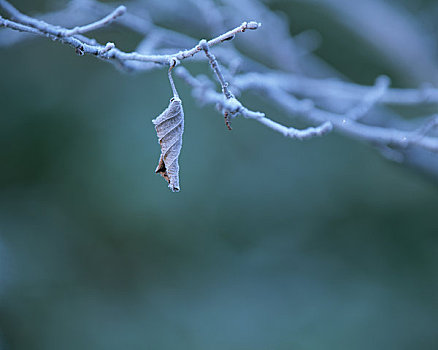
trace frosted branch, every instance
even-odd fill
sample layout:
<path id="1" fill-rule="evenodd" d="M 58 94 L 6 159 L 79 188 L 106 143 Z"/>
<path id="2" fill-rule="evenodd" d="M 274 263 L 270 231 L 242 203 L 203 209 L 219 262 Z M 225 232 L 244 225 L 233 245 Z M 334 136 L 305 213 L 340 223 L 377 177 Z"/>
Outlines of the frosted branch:
<path id="1" fill-rule="evenodd" d="M 71 36 L 88 32 L 101 28 L 109 24 L 118 18 L 126 13 L 126 7 L 124 6 L 120 6 L 117 8 L 111 13 L 102 19 L 84 26 L 76 27 L 72 29 L 66 31 L 60 36 Z"/>
<path id="2" fill-rule="evenodd" d="M 205 53 L 205 54 L 209 61 L 211 66 L 217 77 L 221 85 L 222 89 L 223 92 L 226 98 L 229 99 L 233 97 L 232 93 L 229 91 L 228 86 L 228 82 L 226 82 L 218 63 L 216 57 L 210 52 L 209 47 L 206 40 L 201 40 L 199 44 L 199 45 Z"/>
<path id="3" fill-rule="evenodd" d="M 389 77 L 380 76 L 372 87 L 356 84 L 341 79 L 313 78 L 313 76 L 336 76 L 331 68 L 305 48 L 296 46 L 288 32 L 282 18 L 273 13 L 258 0 L 245 0 L 245 16 L 262 17 L 267 30 L 260 32 L 257 41 L 252 43 L 252 57 L 245 56 L 230 42 L 235 36 L 248 30 L 258 29 L 261 24 L 252 20 L 209 40 L 197 40 L 177 31 L 157 25 L 146 12 L 129 13 L 123 5 L 113 9 L 110 5 L 92 0 L 75 0 L 71 2 L 70 12 L 85 11 L 88 17 L 82 17 L 80 22 L 90 24 L 79 26 L 68 21 L 70 29 L 49 24 L 50 20 L 36 19 L 22 14 L 6 0 L 0 0 L 0 6 L 11 18 L 0 17 L 0 27 L 46 37 L 73 47 L 79 55 L 89 54 L 128 70 L 137 72 L 158 67 L 170 66 L 169 77 L 174 95 L 176 91 L 171 74 L 173 67 L 190 58 L 195 61 L 204 60 L 203 55 L 196 55 L 202 51 L 206 56 L 222 90 L 222 94 L 217 92 L 212 81 L 205 77 L 194 77 L 183 67 L 176 68 L 176 75 L 184 80 L 191 89 L 194 97 L 200 104 L 214 104 L 225 117 L 229 127 L 228 119 L 240 116 L 257 121 L 261 124 L 287 137 L 301 139 L 324 135 L 333 130 L 352 138 L 365 141 L 373 145 L 387 158 L 399 162 L 409 162 L 418 166 L 420 162 L 410 159 L 411 155 L 429 151 L 438 152 L 438 139 L 436 131 L 438 120 L 436 116 L 423 120 L 405 121 L 384 106 L 390 105 L 408 106 L 438 104 L 438 88 L 426 85 L 414 89 L 391 89 Z M 144 39 L 135 52 L 122 52 L 111 42 L 103 45 L 83 34 L 115 22 L 144 36 Z M 261 112 L 250 110 L 239 101 L 242 92 L 254 92 L 281 109 L 290 117 L 300 119 L 311 127 L 301 130 L 274 121 Z M 239 21 L 243 13 L 233 0 L 223 0 L 223 6 L 215 8 L 216 20 L 207 22 L 212 32 L 216 26 L 222 27 L 226 19 L 232 16 Z M 204 13 L 210 12 L 215 5 L 213 1 L 202 5 L 193 0 L 191 3 Z M 187 26 L 196 29 L 199 21 L 193 21 L 188 10 Z M 58 12 L 59 18 L 69 19 L 73 14 Z M 229 43 L 216 48 L 214 55 L 211 47 L 225 42 Z M 269 59 L 269 64 L 265 65 L 260 57 Z M 313 74 L 307 74 L 310 66 Z M 160 7 L 155 1 L 153 6 Z M 423 168 L 431 168 L 426 164 Z"/>
<path id="4" fill-rule="evenodd" d="M 86 26 L 75 28 L 71 30 L 64 28 L 55 26 L 41 20 L 35 19 L 23 14 L 14 7 L 6 0 L 0 0 L 0 7 L 10 14 L 15 20 L 6 22 L 7 21 L 0 17 L 0 26 L 6 27 L 11 29 L 23 31 L 48 37 L 52 39 L 74 47 L 77 53 L 81 55 L 90 54 L 103 59 L 108 60 L 112 59 L 120 62 L 127 61 L 151 62 L 161 64 L 167 64 L 174 59 L 180 61 L 193 56 L 203 49 L 198 45 L 191 49 L 168 55 L 146 55 L 135 52 L 127 53 L 120 50 L 115 47 L 108 51 L 102 50 L 105 46 L 98 44 L 94 45 L 87 43 L 72 35 L 81 33 L 97 26 L 110 22 L 109 17 L 112 20 L 121 15 L 127 10 L 122 6 L 115 10 L 112 14 L 101 20 Z M 253 22 L 244 22 L 239 26 L 215 38 L 208 41 L 208 46 L 212 46 L 233 38 L 236 34 L 244 32 L 248 29 L 253 30 L 259 28 L 260 24 Z"/>
<path id="5" fill-rule="evenodd" d="M 319 127 L 312 127 L 302 130 L 285 126 L 266 117 L 264 113 L 250 110 L 241 104 L 241 102 L 234 97 L 227 98 L 227 97 L 216 92 L 212 89 L 193 76 L 184 68 L 181 67 L 176 70 L 177 75 L 185 81 L 193 90 L 194 97 L 204 104 L 215 104 L 222 113 L 227 112 L 234 116 L 239 115 L 239 114 L 248 119 L 253 119 L 273 130 L 282 134 L 286 137 L 303 140 L 318 136 L 323 136 L 332 130 L 332 124 L 328 121 L 323 122 Z"/>
<path id="6" fill-rule="evenodd" d="M 359 103 L 359 104 L 352 109 L 347 113 L 346 117 L 353 120 L 359 120 L 368 114 L 369 111 L 374 107 L 387 91 L 390 85 L 390 79 L 385 76 L 380 76 L 376 81 L 375 85 L 363 98 Z"/>
<path id="7" fill-rule="evenodd" d="M 101 28 L 109 24 L 127 12 L 125 6 L 119 6 L 108 15 L 99 20 L 84 26 L 78 26 L 72 29 L 58 28 L 57 30 L 51 25 L 43 21 L 35 19 L 25 15 L 20 12 L 8 2 L 5 0 L 0 0 L 0 6 L 17 22 L 34 28 L 46 33 L 61 37 L 66 37 L 81 34 Z"/>
<path id="8" fill-rule="evenodd" d="M 303 109 L 296 100 L 286 93 L 271 87 L 271 89 L 267 88 L 264 90 L 269 96 L 275 102 L 286 111 L 290 113 L 294 113 L 304 119 L 318 122 L 330 121 L 332 123 L 334 130 L 351 137 L 364 140 L 374 144 L 396 147 L 403 149 L 409 146 L 417 146 L 434 152 L 438 152 L 438 138 L 434 137 L 418 137 L 418 132 L 414 131 L 405 131 L 391 128 L 368 125 L 349 119 L 345 116 L 322 110 L 315 107 L 308 110 Z"/>
<path id="9" fill-rule="evenodd" d="M 238 80 L 240 86 L 248 87 L 254 83 L 258 83 L 259 79 L 275 84 L 290 93 L 306 98 L 315 100 L 326 99 L 331 99 L 340 102 L 358 103 L 363 100 L 364 96 L 372 95 L 379 90 L 375 88 L 380 84 L 373 86 L 365 86 L 335 79 L 316 79 L 289 73 L 280 73 L 271 71 L 266 73 L 262 76 L 258 73 L 247 73 L 235 78 L 236 82 Z M 382 83 L 381 89 L 375 104 L 410 106 L 426 104 L 438 104 L 438 89 L 432 86 L 423 86 L 417 89 L 411 89 L 389 88 L 391 87 L 384 88 Z M 383 83 L 385 78 L 381 78 Z"/>

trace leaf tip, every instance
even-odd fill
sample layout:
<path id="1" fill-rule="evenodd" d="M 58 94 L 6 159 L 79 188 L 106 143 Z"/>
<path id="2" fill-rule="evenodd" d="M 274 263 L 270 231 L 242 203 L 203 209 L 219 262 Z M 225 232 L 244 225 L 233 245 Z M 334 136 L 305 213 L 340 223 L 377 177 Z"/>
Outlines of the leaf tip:
<path id="1" fill-rule="evenodd" d="M 178 192 L 180 191 L 179 180 L 178 174 L 177 176 L 171 176 L 169 175 L 164 161 L 162 157 L 160 157 L 160 160 L 158 165 L 155 171 L 155 173 L 159 174 L 168 182 L 168 186 L 172 191 L 173 192 Z"/>

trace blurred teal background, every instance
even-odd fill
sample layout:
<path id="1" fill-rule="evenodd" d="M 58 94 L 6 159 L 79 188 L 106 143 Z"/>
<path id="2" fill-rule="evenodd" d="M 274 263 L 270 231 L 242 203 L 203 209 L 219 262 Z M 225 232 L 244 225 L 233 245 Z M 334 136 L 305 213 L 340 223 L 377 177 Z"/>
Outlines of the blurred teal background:
<path id="1" fill-rule="evenodd" d="M 153 173 L 160 153 L 152 121 L 167 105 L 171 94 L 165 69 L 138 75 L 123 74 L 92 57 L 79 57 L 69 48 L 40 38 L 0 50 L 0 350 L 30 349 L 106 349 L 276 349 L 438 349 L 438 259 L 437 184 L 408 169 L 387 162 L 369 146 L 334 134 L 305 142 L 288 140 L 250 120 L 236 119 L 232 132 L 226 131 L 222 116 L 210 107 L 199 107 L 182 81 L 176 80 L 186 113 L 184 144 L 180 160 L 182 192 L 171 194 L 162 178 Z M 336 56 L 328 47 L 338 48 L 343 32 L 324 16 L 314 20 L 314 10 L 278 1 L 271 6 L 301 20 L 291 28 L 293 33 L 318 26 L 324 43 L 318 53 L 356 82 L 371 83 L 377 74 L 388 73 L 396 81 L 404 81 L 372 53 L 359 56 L 354 48 Z M 122 49 L 133 50 L 139 37 L 118 26 L 97 33 L 102 41 L 114 40 Z M 62 7 L 56 1 L 15 1 L 16 6 L 31 13 Z M 246 95 L 244 102 L 276 117 L 279 109 Z M 196 69 L 209 73 L 207 64 Z"/>

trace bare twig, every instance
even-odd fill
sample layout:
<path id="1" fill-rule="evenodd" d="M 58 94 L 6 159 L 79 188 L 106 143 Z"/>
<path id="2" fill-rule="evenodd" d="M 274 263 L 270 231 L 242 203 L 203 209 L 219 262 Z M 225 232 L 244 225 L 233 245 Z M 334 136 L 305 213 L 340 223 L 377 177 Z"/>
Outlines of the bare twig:
<path id="1" fill-rule="evenodd" d="M 209 47 L 206 40 L 201 40 L 199 44 L 199 45 L 205 53 L 205 54 L 209 61 L 211 66 L 217 77 L 221 85 L 223 93 L 227 99 L 233 98 L 233 95 L 228 88 L 228 82 L 226 82 L 218 63 L 216 57 L 210 52 Z"/>
<path id="2" fill-rule="evenodd" d="M 374 143 L 405 148 L 411 145 L 415 145 L 431 151 L 438 152 L 438 138 L 432 137 L 425 137 L 419 138 L 414 136 L 418 134 L 414 131 L 404 131 L 395 129 L 376 126 L 366 125 L 345 116 L 322 110 L 312 106 L 306 101 L 299 101 L 277 86 L 272 83 L 259 81 L 257 85 L 254 81 L 251 88 L 262 92 L 266 95 L 279 106 L 283 108 L 287 113 L 295 115 L 305 120 L 309 120 L 315 123 L 319 123 L 329 121 L 333 124 L 334 129 L 346 135 Z"/>
<path id="3" fill-rule="evenodd" d="M 4 19 L 4 18 L 0 16 L 0 27 L 3 27 L 22 32 L 25 32 L 35 34 L 39 34 L 40 36 L 41 32 L 40 31 L 36 29 L 10 20 Z"/>
<path id="4" fill-rule="evenodd" d="M 84 26 L 75 27 L 75 28 L 65 31 L 62 36 L 71 36 L 88 32 L 101 28 L 109 24 L 118 18 L 126 13 L 126 7 L 124 6 L 119 6 L 111 13 L 102 19 Z"/>
<path id="5" fill-rule="evenodd" d="M 55 26 L 40 20 L 35 19 L 23 14 L 14 7 L 6 0 L 0 0 L 0 6 L 16 20 L 6 22 L 1 17 L 0 22 L 0 26 L 50 37 L 52 39 L 74 47 L 77 53 L 82 54 L 90 54 L 106 60 L 114 59 L 120 62 L 129 61 L 151 62 L 166 65 L 174 59 L 178 61 L 191 57 L 201 51 L 201 47 L 197 45 L 191 49 L 168 55 L 145 55 L 135 52 L 127 53 L 120 50 L 115 47 L 109 51 L 102 50 L 103 45 L 91 45 L 71 35 L 68 29 Z M 255 22 L 244 22 L 239 26 L 215 38 L 208 41 L 208 46 L 212 46 L 222 42 L 248 29 L 255 30 L 261 25 Z M 102 21 L 99 21 L 92 24 L 80 28 L 91 28 Z M 114 11 L 114 13 L 120 13 L 120 15 L 124 13 L 124 7 L 120 7 L 118 11 Z M 102 22 L 108 22 L 104 18 Z"/>
<path id="6" fill-rule="evenodd" d="M 271 71 L 269 72 L 264 72 L 263 75 L 254 72 L 243 74 L 235 78 L 234 82 L 238 82 L 240 86 L 247 87 L 261 80 L 268 82 L 274 83 L 286 91 L 295 95 L 316 100 L 323 99 L 330 99 L 338 101 L 346 101 L 356 103 L 362 101 L 364 97 L 376 91 L 376 86 L 365 86 L 344 81 L 337 79 L 316 79 L 289 73 L 280 73 Z M 391 88 L 383 89 L 382 94 L 377 102 L 381 104 L 407 106 L 411 106 L 425 104 L 438 104 L 438 89 L 431 86 L 425 86 L 418 89 L 407 89 Z"/>
<path id="7" fill-rule="evenodd" d="M 223 95 L 218 93 L 204 85 L 201 81 L 194 77 L 184 68 L 180 67 L 177 71 L 177 75 L 184 80 L 187 84 L 193 88 L 194 97 L 201 101 L 203 103 L 216 104 L 222 112 L 227 112 L 233 115 L 237 115 L 239 114 L 246 118 L 255 120 L 273 130 L 282 134 L 287 137 L 303 140 L 318 136 L 323 136 L 332 130 L 332 125 L 330 121 L 323 122 L 319 127 L 311 127 L 303 130 L 299 130 L 292 127 L 285 126 L 266 117 L 264 113 L 252 111 L 241 104 L 241 102 L 234 97 L 227 98 Z"/>
<path id="8" fill-rule="evenodd" d="M 84 26 L 78 26 L 72 29 L 68 29 L 59 27 L 58 28 L 43 21 L 25 15 L 19 11 L 6 0 L 0 0 L 0 7 L 4 9 L 15 21 L 21 24 L 26 25 L 47 33 L 60 37 L 66 37 L 81 34 L 104 27 L 126 13 L 126 6 L 119 6 L 108 15 L 99 20 Z"/>
<path id="9" fill-rule="evenodd" d="M 374 88 L 362 98 L 358 105 L 357 105 L 346 114 L 346 117 L 353 120 L 359 120 L 368 114 L 370 111 L 378 102 L 383 96 L 388 89 L 391 82 L 389 78 L 385 76 L 380 76 L 376 81 Z"/>
<path id="10" fill-rule="evenodd" d="M 417 136 L 413 137 L 419 140 L 423 138 L 429 133 L 438 127 L 438 115 L 434 115 L 427 121 L 415 131 L 416 135 Z"/>

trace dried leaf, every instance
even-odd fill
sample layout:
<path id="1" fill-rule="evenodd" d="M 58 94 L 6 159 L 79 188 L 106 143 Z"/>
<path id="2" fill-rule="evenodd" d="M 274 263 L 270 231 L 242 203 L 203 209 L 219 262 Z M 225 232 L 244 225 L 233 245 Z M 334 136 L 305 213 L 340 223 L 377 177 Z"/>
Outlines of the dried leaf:
<path id="1" fill-rule="evenodd" d="M 169 184 L 169 188 L 174 192 L 178 192 L 180 190 L 179 181 L 179 167 L 178 160 L 182 145 L 182 138 L 184 127 L 184 115 L 181 101 L 178 97 L 174 97 L 170 101 L 169 105 L 157 118 L 153 120 L 161 148 L 161 153 L 158 166 L 155 171 L 156 173 L 160 173 Z"/>

